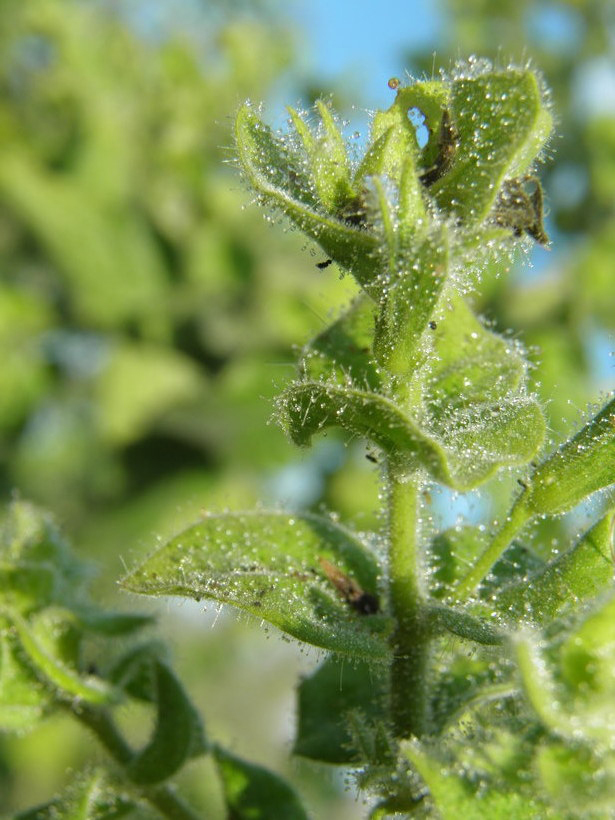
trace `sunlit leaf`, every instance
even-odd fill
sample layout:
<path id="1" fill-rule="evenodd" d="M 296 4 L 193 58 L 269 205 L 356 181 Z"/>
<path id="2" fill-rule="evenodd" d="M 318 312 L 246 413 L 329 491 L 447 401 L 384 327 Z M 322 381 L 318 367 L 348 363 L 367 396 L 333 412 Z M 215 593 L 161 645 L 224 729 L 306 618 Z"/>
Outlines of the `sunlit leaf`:
<path id="1" fill-rule="evenodd" d="M 23 662 L 20 651 L 20 646 L 9 632 L 6 625 L 0 620 L 0 731 L 23 733 L 36 727 L 40 721 L 54 707 L 54 696 L 40 682 L 31 668 Z"/>
<path id="2" fill-rule="evenodd" d="M 523 501 L 533 513 L 539 515 L 563 513 L 594 492 L 615 483 L 615 397 L 611 399 L 580 431 L 540 464 L 531 475 L 531 483 Z"/>
<path id="3" fill-rule="evenodd" d="M 514 617 L 529 617 L 538 622 L 548 621 L 563 611 L 577 608 L 584 602 L 595 597 L 613 584 L 614 576 L 613 551 L 613 527 L 615 512 L 609 512 L 568 550 L 533 573 L 527 574 L 523 580 L 495 591 L 495 603 L 500 610 Z"/>
<path id="4" fill-rule="evenodd" d="M 384 396 L 360 390 L 317 382 L 299 382 L 289 388 L 282 398 L 280 406 L 285 424 L 293 440 L 300 445 L 307 445 L 313 435 L 330 426 L 338 426 L 350 433 L 366 438 L 381 448 L 388 455 L 399 475 L 409 475 L 423 468 L 434 479 L 455 489 L 467 490 L 483 482 L 501 467 L 525 463 L 536 453 L 544 434 L 544 420 L 539 406 L 529 398 L 472 407 L 470 411 L 452 411 L 447 420 L 440 419 L 433 428 L 423 427 Z"/>
<path id="5" fill-rule="evenodd" d="M 429 790 L 430 797 L 442 820 L 456 820 L 461 817 L 471 820 L 483 820 L 486 816 L 492 820 L 534 820 L 546 809 L 540 802 L 515 791 L 506 792 L 490 789 L 478 794 L 469 781 L 452 771 L 447 771 L 440 761 L 431 756 L 417 743 L 405 741 L 401 744 L 404 753 L 413 767 L 417 770 Z"/>
<path id="6" fill-rule="evenodd" d="M 440 313 L 434 316 L 437 326 L 433 331 L 435 356 L 428 362 L 427 388 L 430 403 L 436 413 L 447 415 L 451 408 L 470 406 L 474 403 L 494 401 L 504 398 L 521 385 L 527 365 L 512 342 L 486 329 L 469 307 L 466 301 L 452 291 L 448 291 Z"/>
<path id="7" fill-rule="evenodd" d="M 294 169 L 293 160 L 288 164 L 288 150 L 259 119 L 250 107 L 244 105 L 239 111 L 236 122 L 236 142 L 243 169 L 250 183 L 264 200 L 273 205 L 320 245 L 327 255 L 344 267 L 350 268 L 357 281 L 367 287 L 373 279 L 378 266 L 373 262 L 378 256 L 378 241 L 372 234 L 353 226 L 350 222 L 333 217 L 318 209 L 309 193 L 309 184 L 303 171 Z"/>
<path id="8" fill-rule="evenodd" d="M 332 213 L 339 213 L 353 196 L 350 180 L 349 166 L 345 143 L 333 116 L 327 105 L 320 100 L 315 103 L 321 122 L 314 134 L 309 126 L 294 109 L 289 108 L 293 124 L 301 140 L 308 159 L 312 178 L 319 200 L 326 209 Z"/>
<path id="9" fill-rule="evenodd" d="M 376 601 L 379 596 L 378 584 L 379 570 L 374 558 L 355 536 L 332 521 L 314 515 L 256 512 L 252 513 L 211 515 L 179 534 L 123 579 L 122 584 L 126 589 L 150 595 L 179 595 L 197 599 L 208 598 L 233 605 L 267 621 L 300 640 L 334 651 L 366 658 L 385 659 L 389 651 L 384 635 L 389 627 L 388 619 L 379 614 L 363 614 L 358 603 L 359 595 L 343 597 L 331 576 L 331 567 L 355 584 L 356 588 Z"/>
<path id="10" fill-rule="evenodd" d="M 607 816 L 612 813 L 615 802 L 615 760 L 612 753 L 598 758 L 587 747 L 553 742 L 544 744 L 538 751 L 536 762 L 542 785 L 555 805 L 568 812 L 573 806 L 578 816 Z"/>
<path id="11" fill-rule="evenodd" d="M 529 70 L 509 69 L 502 71 L 489 70 L 478 74 L 471 68 L 453 81 L 451 95 L 451 116 L 458 133 L 458 148 L 451 169 L 430 188 L 440 207 L 453 212 L 468 222 L 481 221 L 488 215 L 495 202 L 503 180 L 508 177 L 518 177 L 527 172 L 549 136 L 552 126 L 552 118 L 545 105 L 536 75 Z"/>
<path id="12" fill-rule="evenodd" d="M 375 353 L 379 361 L 384 364 L 389 372 L 396 374 L 407 374 L 415 370 L 417 365 L 416 349 L 438 302 L 447 280 L 449 269 L 449 239 L 445 230 L 437 229 L 420 241 L 413 239 L 405 246 L 394 246 L 392 250 L 391 271 L 381 298 L 381 308 L 378 319 L 378 332 Z"/>

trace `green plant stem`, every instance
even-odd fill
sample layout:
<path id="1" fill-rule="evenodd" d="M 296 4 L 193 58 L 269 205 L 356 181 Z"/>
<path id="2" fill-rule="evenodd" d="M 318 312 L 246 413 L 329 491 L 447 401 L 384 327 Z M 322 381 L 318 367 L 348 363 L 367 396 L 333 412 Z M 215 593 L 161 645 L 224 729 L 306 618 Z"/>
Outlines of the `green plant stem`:
<path id="1" fill-rule="evenodd" d="M 78 708 L 70 707 L 71 713 L 92 731 L 114 760 L 124 769 L 134 757 L 134 752 L 120 733 L 107 710 L 85 704 L 81 704 Z M 131 784 L 132 788 L 164 817 L 170 820 L 199 820 L 199 816 L 180 798 L 168 784 L 142 787 Z"/>
<path id="2" fill-rule="evenodd" d="M 531 512 L 522 501 L 523 497 L 521 495 L 502 525 L 495 533 L 491 542 L 472 567 L 465 577 L 461 579 L 454 592 L 458 600 L 463 600 L 470 596 L 498 559 L 509 545 L 516 534 L 527 522 L 533 516 Z"/>
<path id="3" fill-rule="evenodd" d="M 396 621 L 396 627 L 393 636 L 393 660 L 391 670 L 391 699 L 392 717 L 395 733 L 399 737 L 420 736 L 425 732 L 427 716 L 427 665 L 429 649 L 429 636 L 425 621 L 425 610 L 419 585 L 419 574 L 417 542 L 418 489 L 413 481 L 402 482 L 389 471 L 388 481 L 389 549 L 389 594 L 392 613 Z"/>

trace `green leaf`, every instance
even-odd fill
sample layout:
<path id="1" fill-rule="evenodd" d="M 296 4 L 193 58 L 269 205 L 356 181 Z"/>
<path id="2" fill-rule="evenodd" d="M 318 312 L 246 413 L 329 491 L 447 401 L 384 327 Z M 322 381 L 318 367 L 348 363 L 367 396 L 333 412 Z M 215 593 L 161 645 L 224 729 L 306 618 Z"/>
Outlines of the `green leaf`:
<path id="1" fill-rule="evenodd" d="M 420 161 L 429 164 L 434 160 L 437 149 L 437 135 L 450 92 L 448 87 L 443 82 L 419 82 L 399 89 L 394 102 L 388 110 L 377 112 L 374 116 L 370 138 L 371 146 L 357 172 L 356 182 L 369 175 L 384 175 L 396 182 L 399 188 L 402 179 L 408 171 L 408 160 L 412 163 L 414 181 L 413 186 L 413 196 L 415 207 L 407 210 L 414 211 L 415 219 L 420 219 L 425 215 L 425 211 L 418 182 L 419 175 L 416 169 Z M 422 153 L 419 148 L 415 129 L 410 120 L 409 113 L 413 108 L 420 109 L 425 116 L 430 133 L 430 138 Z"/>
<path id="2" fill-rule="evenodd" d="M 315 104 L 322 122 L 316 134 L 312 133 L 309 127 L 294 109 L 288 108 L 295 128 L 302 141 L 304 149 L 310 163 L 311 177 L 320 202 L 326 210 L 334 214 L 339 213 L 353 197 L 345 142 L 327 105 L 319 99 Z"/>
<path id="3" fill-rule="evenodd" d="M 63 633 L 61 628 L 62 624 L 55 623 L 56 615 L 53 610 L 44 612 L 39 619 L 38 624 L 26 621 L 18 613 L 2 607 L 0 615 L 11 624 L 27 660 L 40 682 L 63 699 L 80 699 L 88 703 L 101 705 L 114 703 L 118 698 L 118 692 L 102 680 L 91 677 L 82 677 L 65 659 L 65 647 L 62 643 Z M 70 626 L 73 617 L 67 612 L 62 620 Z M 74 639 L 69 632 L 71 643 Z"/>
<path id="4" fill-rule="evenodd" d="M 207 748 L 199 716 L 180 683 L 168 666 L 157 660 L 155 667 L 157 722 L 150 741 L 133 759 L 127 769 L 128 777 L 134 782 L 140 784 L 153 784 L 161 782 L 176 773 L 190 756 L 203 753 Z"/>
<path id="5" fill-rule="evenodd" d="M 612 672 L 615 667 L 615 590 L 612 586 L 609 594 L 598 602 L 585 616 L 580 626 L 573 631 L 562 645 L 560 651 L 562 673 L 579 698 L 587 699 L 589 708 L 599 710 L 606 705 L 605 698 L 615 697 L 615 677 Z M 610 722 L 615 724 L 615 716 L 609 715 Z"/>
<path id="6" fill-rule="evenodd" d="M 36 727 L 47 712 L 52 710 L 55 704 L 54 697 L 40 682 L 29 665 L 24 663 L 21 650 L 15 636 L 0 618 L 0 732 L 10 732 L 23 733 Z"/>
<path id="7" fill-rule="evenodd" d="M 375 353 L 381 363 L 393 374 L 408 374 L 417 368 L 416 350 L 420 339 L 434 311 L 447 280 L 449 263 L 449 243 L 446 231 L 442 227 L 420 241 L 413 240 L 405 247 L 392 248 L 391 272 L 382 296 Z"/>
<path id="8" fill-rule="evenodd" d="M 362 614 L 353 601 L 341 594 L 326 566 L 331 566 L 368 596 L 377 599 L 379 572 L 375 559 L 356 537 L 331 521 L 311 514 L 256 512 L 252 513 L 211 515 L 176 536 L 126 577 L 121 584 L 128 590 L 151 595 L 181 595 L 199 600 L 204 597 L 231 604 L 273 624 L 298 639 L 335 652 L 373 659 L 386 659 L 389 652 L 385 635 L 390 626 L 389 619 L 377 614 Z"/>
<path id="9" fill-rule="evenodd" d="M 538 801 L 517 792 L 500 792 L 494 788 L 486 789 L 479 793 L 475 791 L 471 783 L 452 771 L 448 771 L 442 762 L 431 756 L 415 741 L 402 741 L 401 748 L 411 764 L 418 772 L 428 788 L 431 800 L 442 820 L 457 820 L 462 817 L 466 820 L 529 820 L 544 816 L 545 806 Z"/>
<path id="10" fill-rule="evenodd" d="M 17 564 L 0 564 L 0 586 L 2 601 L 22 614 L 27 615 L 52 603 L 57 598 L 58 575 L 57 570 L 50 564 L 21 561 Z"/>
<path id="11" fill-rule="evenodd" d="M 349 221 L 336 218 L 319 209 L 309 191 L 309 183 L 296 158 L 291 155 L 282 141 L 274 136 L 269 128 L 262 123 L 249 106 L 244 105 L 238 112 L 235 129 L 237 149 L 242 166 L 249 182 L 264 200 L 283 213 L 304 232 L 318 243 L 326 254 L 343 267 L 350 269 L 359 283 L 368 288 L 377 273 L 379 252 L 377 238 L 366 231 L 353 226 Z"/>
<path id="12" fill-rule="evenodd" d="M 482 644 L 491 645 L 502 645 L 506 639 L 506 633 L 484 619 L 479 618 L 465 611 L 439 605 L 428 605 L 427 610 L 428 624 L 436 631 L 449 632 L 459 637 Z"/>
<path id="13" fill-rule="evenodd" d="M 73 610 L 81 625 L 85 630 L 109 636 L 115 636 L 131 634 L 153 623 L 155 616 L 135 613 L 106 612 L 95 607 L 82 606 L 84 607 L 74 607 Z"/>
<path id="14" fill-rule="evenodd" d="M 430 570 L 431 595 L 436 598 L 448 597 L 456 584 L 464 576 L 475 557 L 483 552 L 487 544 L 487 535 L 484 530 L 472 526 L 466 525 L 452 527 L 436 535 L 430 544 L 428 554 Z"/>
<path id="15" fill-rule="evenodd" d="M 433 333 L 434 354 L 428 362 L 429 371 L 426 379 L 428 386 L 428 400 L 433 412 L 446 418 L 452 408 L 470 407 L 477 403 L 494 402 L 504 399 L 522 386 L 526 371 L 526 364 L 523 357 L 510 341 L 485 328 L 463 299 L 450 289 L 446 294 L 440 310 L 434 314 L 437 326 Z"/>
<path id="16" fill-rule="evenodd" d="M 375 308 L 364 296 L 349 311 L 305 348 L 301 366 L 303 380 L 290 386 L 278 401 L 283 424 L 296 444 L 305 445 L 320 429 L 333 425 L 369 439 L 382 448 L 402 475 L 424 468 L 435 480 L 459 490 L 468 490 L 490 477 L 499 467 L 527 463 L 536 453 L 544 439 L 545 422 L 537 402 L 525 395 L 525 364 L 519 352 L 507 341 L 485 329 L 472 313 L 463 299 L 448 289 L 433 315 L 433 327 L 425 328 L 429 309 L 416 327 L 409 321 L 408 337 L 403 341 L 403 314 L 411 305 L 387 315 L 386 303 L 377 324 L 382 327 L 389 321 L 401 341 L 398 350 L 410 356 L 420 327 L 431 338 L 425 343 L 434 349 L 425 355 L 424 366 L 416 370 L 408 387 L 409 402 L 394 395 L 395 385 L 384 385 L 371 354 Z M 389 296 L 393 303 L 398 295 L 393 287 Z M 403 354 L 398 357 L 399 367 L 405 367 Z"/>
<path id="17" fill-rule="evenodd" d="M 485 481 L 501 467 L 526 463 L 536 453 L 544 434 L 544 421 L 541 410 L 533 400 L 521 398 L 509 401 L 473 407 L 470 412 L 463 410 L 452 412 L 447 420 L 440 419 L 436 429 L 421 428 L 415 419 L 403 412 L 389 399 L 384 396 L 360 390 L 317 382 L 297 382 L 282 395 L 279 406 L 284 424 L 295 443 L 301 446 L 309 443 L 313 435 L 330 426 L 338 426 L 350 433 L 367 438 L 381 448 L 390 459 L 398 475 L 406 476 L 420 469 L 426 470 L 433 479 L 455 489 L 466 491 Z"/>
<path id="18" fill-rule="evenodd" d="M 293 789 L 279 776 L 262 767 L 247 763 L 217 746 L 213 752 L 222 782 L 228 817 L 234 820 L 273 820 L 278 817 L 287 820 L 308 820 L 307 815 Z"/>
<path id="19" fill-rule="evenodd" d="M 383 758 L 381 745 L 386 744 L 387 699 L 388 683 L 386 671 L 367 662 L 349 662 L 335 657 L 329 657 L 308 677 L 300 682 L 298 694 L 298 727 L 293 753 L 314 760 L 337 764 L 355 764 Z"/>
<path id="20" fill-rule="evenodd" d="M 593 493 L 615 483 L 615 398 L 612 398 L 593 419 L 586 424 L 579 433 L 565 443 L 537 467 L 531 476 L 531 483 L 523 499 L 526 506 L 536 515 L 553 515 L 565 512 Z"/>
<path id="21" fill-rule="evenodd" d="M 446 669 L 434 681 L 430 693 L 430 701 L 431 731 L 434 736 L 440 735 L 454 726 L 459 726 L 472 716 L 475 708 L 494 701 L 501 701 L 519 693 L 516 682 L 507 682 L 504 664 L 495 662 L 490 654 L 471 653 L 463 652 L 457 654 L 450 659 Z"/>
<path id="22" fill-rule="evenodd" d="M 133 698 L 150 703 L 155 702 L 157 696 L 156 679 L 156 665 L 166 654 L 164 645 L 154 641 L 139 645 L 134 645 L 113 664 L 107 676 L 111 683 L 127 692 Z"/>
<path id="23" fill-rule="evenodd" d="M 601 519 L 567 551 L 518 583 L 508 585 L 495 592 L 495 603 L 500 611 L 516 619 L 528 617 L 540 624 L 554 618 L 562 612 L 577 608 L 583 603 L 595 597 L 613 584 L 614 571 L 613 560 L 613 529 L 615 521 L 615 511 L 611 511 Z"/>
<path id="24" fill-rule="evenodd" d="M 606 817 L 611 815 L 615 805 L 615 758 L 612 753 L 598 757 L 592 754 L 591 750 L 581 746 L 552 742 L 541 746 L 536 756 L 536 763 L 541 782 L 553 803 L 568 812 L 574 807 L 579 816 Z"/>
<path id="25" fill-rule="evenodd" d="M 505 178 L 518 177 L 527 172 L 549 136 L 552 126 L 552 118 L 544 103 L 538 81 L 534 73 L 525 69 L 489 70 L 481 74 L 470 68 L 469 73 L 463 73 L 453 81 L 451 93 L 451 116 L 458 133 L 458 148 L 451 168 L 429 189 L 440 207 L 454 213 L 466 223 L 479 223 L 489 216 Z"/>
<path id="26" fill-rule="evenodd" d="M 615 661 L 615 598 L 611 596 L 607 601 L 596 608 L 585 620 L 580 629 L 573 632 L 563 644 L 560 651 L 561 663 L 559 669 L 553 661 L 549 662 L 543 649 L 544 643 L 527 631 L 515 639 L 516 659 L 526 697 L 543 724 L 553 733 L 572 743 L 584 742 L 610 744 L 615 728 L 615 719 L 612 706 L 615 695 L 615 682 L 612 674 Z"/>
<path id="27" fill-rule="evenodd" d="M 325 379 L 343 385 L 351 382 L 365 389 L 377 389 L 381 383 L 377 367 L 371 354 L 377 310 L 375 304 L 369 297 L 361 295 L 343 315 L 316 337 L 303 349 L 299 367 L 302 376 L 311 380 Z"/>

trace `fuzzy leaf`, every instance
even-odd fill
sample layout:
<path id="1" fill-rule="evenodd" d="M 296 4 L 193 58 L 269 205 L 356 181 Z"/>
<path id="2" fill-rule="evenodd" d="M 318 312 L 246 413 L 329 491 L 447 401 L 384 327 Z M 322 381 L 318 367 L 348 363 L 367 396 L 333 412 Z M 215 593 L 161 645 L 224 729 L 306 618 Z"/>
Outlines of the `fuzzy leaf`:
<path id="1" fill-rule="evenodd" d="M 378 344 L 374 350 L 379 360 L 393 374 L 405 374 L 416 369 L 416 348 L 440 297 L 447 280 L 449 259 L 448 236 L 442 228 L 419 241 L 415 240 L 405 246 L 394 248 L 390 265 L 391 271 L 387 285 L 382 296 L 381 309 L 378 319 Z"/>
<path id="2" fill-rule="evenodd" d="M 376 306 L 370 298 L 364 295 L 357 299 L 343 315 L 316 337 L 304 348 L 299 368 L 303 376 L 312 380 L 326 379 L 344 385 L 350 382 L 367 389 L 377 389 L 381 381 L 375 364 L 370 354 L 373 343 L 375 321 L 377 314 Z"/>
<path id="3" fill-rule="evenodd" d="M 516 659 L 526 697 L 543 724 L 552 732 L 571 742 L 587 741 L 610 744 L 615 728 L 615 717 L 612 706 L 615 695 L 615 685 L 612 672 L 615 661 L 615 598 L 611 595 L 588 615 L 579 629 L 570 635 L 560 648 L 561 664 L 559 668 L 552 662 L 548 662 L 537 637 L 528 632 L 519 635 L 515 641 Z"/>
<path id="4" fill-rule="evenodd" d="M 385 175 L 396 182 L 399 188 L 402 177 L 408 172 L 408 158 L 412 162 L 413 168 L 417 168 L 420 162 L 431 164 L 437 151 L 437 135 L 441 122 L 443 110 L 447 103 L 450 91 L 442 82 L 419 82 L 399 89 L 394 102 L 388 110 L 377 112 L 374 116 L 370 138 L 371 147 L 356 174 L 356 182 L 368 176 Z M 422 153 L 419 148 L 415 129 L 410 120 L 409 113 L 412 109 L 418 109 L 425 115 L 430 133 L 430 138 Z M 418 183 L 418 173 L 415 169 L 413 175 L 417 182 L 413 196 L 416 204 L 415 216 L 420 219 L 425 213 Z"/>
<path id="5" fill-rule="evenodd" d="M 12 732 L 23 733 L 37 726 L 44 715 L 54 707 L 54 697 L 39 681 L 31 668 L 22 661 L 21 649 L 14 636 L 3 627 L 0 619 L 0 732 Z"/>
<path id="6" fill-rule="evenodd" d="M 88 703 L 101 705 L 114 703 L 118 698 L 119 693 L 102 680 L 91 677 L 82 677 L 66 658 L 65 646 L 63 642 L 64 634 L 61 621 L 57 623 L 56 614 L 52 609 L 42 613 L 37 623 L 28 622 L 15 612 L 3 607 L 0 615 L 8 621 L 14 630 L 28 663 L 42 684 L 57 692 L 63 698 L 78 698 Z M 63 621 L 70 626 L 72 615 L 66 612 Z"/>
<path id="7" fill-rule="evenodd" d="M 615 483 L 615 398 L 612 398 L 592 420 L 585 425 L 579 433 L 569 440 L 538 466 L 532 475 L 529 489 L 522 500 L 535 515 L 553 515 L 566 512 L 592 493 Z"/>
<path id="8" fill-rule="evenodd" d="M 589 530 L 575 545 L 539 570 L 517 583 L 506 586 L 495 593 L 495 602 L 499 610 L 514 618 L 529 617 L 539 623 L 546 622 L 556 617 L 560 612 L 576 608 L 585 601 L 595 597 L 613 584 L 614 576 L 613 553 L 613 528 L 615 521 L 615 511 L 611 511 Z"/>
<path id="9" fill-rule="evenodd" d="M 530 820 L 543 816 L 545 807 L 538 801 L 516 792 L 500 792 L 492 788 L 478 795 L 470 783 L 452 771 L 448 771 L 440 761 L 432 757 L 416 743 L 411 741 L 402 741 L 401 745 L 403 752 L 411 764 L 418 772 L 428 788 L 432 800 L 442 820 L 457 820 L 462 817 L 466 820 Z"/>
<path id="10" fill-rule="evenodd" d="M 190 756 L 204 752 L 207 748 L 199 716 L 180 683 L 168 666 L 157 660 L 155 667 L 157 722 L 150 741 L 133 759 L 127 769 L 127 774 L 132 781 L 139 784 L 152 784 L 161 782 L 174 774 Z"/>
<path id="11" fill-rule="evenodd" d="M 437 325 L 433 333 L 435 356 L 429 361 L 428 390 L 428 400 L 433 412 L 445 418 L 449 415 L 451 408 L 468 407 L 476 403 L 493 402 L 503 399 L 520 386 L 525 375 L 526 366 L 522 357 L 511 342 L 486 329 L 470 309 L 465 301 L 452 291 L 448 291 L 440 311 L 433 315 Z"/>
<path id="12" fill-rule="evenodd" d="M 57 598 L 58 592 L 58 571 L 50 564 L 21 561 L 16 564 L 7 563 L 0 565 L 0 588 L 3 602 L 26 616 L 31 613 L 51 604 Z"/>
<path id="13" fill-rule="evenodd" d="M 423 468 L 436 480 L 460 490 L 468 490 L 490 477 L 500 466 L 526 463 L 534 456 L 543 441 L 545 425 L 539 404 L 524 395 L 525 364 L 519 353 L 507 341 L 484 328 L 461 297 L 449 291 L 434 314 L 434 328 L 427 328 L 433 352 L 414 376 L 409 389 L 410 396 L 425 391 L 413 412 L 403 410 L 399 401 L 388 397 L 371 355 L 376 308 L 366 296 L 359 299 L 349 311 L 305 348 L 300 368 L 304 380 L 290 386 L 280 400 L 282 423 L 298 445 L 308 444 L 311 436 L 327 426 L 337 425 L 355 435 L 364 436 L 379 445 L 403 474 Z M 410 328 L 408 339 L 416 341 L 415 329 Z M 381 313 L 380 323 L 392 321 Z M 393 321 L 398 338 L 404 335 Z M 410 355 L 407 344 L 399 347 Z M 428 319 L 429 311 L 418 326 Z"/>
<path id="14" fill-rule="evenodd" d="M 293 789 L 279 776 L 262 767 L 247 763 L 217 746 L 213 753 L 222 782 L 228 817 L 234 820 L 273 820 L 273 818 L 284 818 L 284 820 L 308 820 L 307 815 Z"/>
<path id="15" fill-rule="evenodd" d="M 262 198 L 284 214 L 303 231 L 317 242 L 326 254 L 343 267 L 350 269 L 359 283 L 368 288 L 377 273 L 379 252 L 377 238 L 366 231 L 355 227 L 348 221 L 334 217 L 316 205 L 310 191 L 309 181 L 295 156 L 289 153 L 288 149 L 254 113 L 249 106 L 243 106 L 238 113 L 236 123 L 236 143 L 243 169 L 250 183 Z"/>
<path id="16" fill-rule="evenodd" d="M 612 671 L 615 666 L 615 592 L 613 588 L 607 597 L 603 599 L 586 615 L 581 624 L 562 645 L 560 652 L 562 673 L 568 682 L 579 694 L 590 701 L 590 708 L 600 708 L 600 702 L 605 705 L 605 696 L 611 698 L 615 695 L 615 678 Z M 615 728 L 615 715 L 610 715 L 610 720 Z"/>
<path id="17" fill-rule="evenodd" d="M 432 596 L 438 598 L 446 597 L 457 582 L 462 578 L 475 557 L 484 551 L 487 541 L 486 533 L 477 527 L 467 525 L 450 528 L 436 535 L 429 546 L 429 562 L 431 570 L 429 575 L 432 587 L 431 592 Z"/>
<path id="18" fill-rule="evenodd" d="M 298 639 L 336 652 L 374 659 L 385 659 L 389 652 L 383 632 L 389 629 L 389 620 L 381 615 L 361 614 L 351 600 L 345 600 L 328 574 L 325 565 L 334 566 L 344 577 L 352 579 L 365 594 L 377 599 L 379 570 L 374 558 L 350 532 L 328 520 L 313 514 L 257 513 L 211 515 L 176 536 L 126 577 L 121 584 L 128 590 L 151 595 L 181 595 L 199 600 L 204 597 L 231 604 L 273 624 Z"/>
<path id="19" fill-rule="evenodd" d="M 500 645 L 505 642 L 506 636 L 502 631 L 487 621 L 463 611 L 439 605 L 430 605 L 427 611 L 430 627 L 436 631 L 449 632 L 459 637 L 482 644 L 491 645 Z"/>
<path id="20" fill-rule="evenodd" d="M 451 97 L 451 116 L 458 133 L 458 147 L 451 169 L 432 185 L 431 191 L 440 207 L 455 214 L 467 223 L 481 222 L 487 217 L 494 205 L 505 178 L 518 177 L 527 172 L 549 135 L 552 127 L 552 119 L 544 104 L 537 79 L 532 71 L 520 69 L 508 69 L 504 71 L 488 71 L 477 76 L 462 76 L 453 82 Z"/>
<path id="21" fill-rule="evenodd" d="M 541 783 L 554 803 L 568 813 L 573 806 L 579 816 L 605 817 L 611 816 L 615 805 L 615 757 L 612 753 L 603 755 L 598 759 L 585 747 L 553 742 L 544 745 L 539 749 L 536 760 Z"/>
<path id="22" fill-rule="evenodd" d="M 319 761 L 336 764 L 354 764 L 376 759 L 376 749 L 363 748 L 356 742 L 369 732 L 375 741 L 379 727 L 386 726 L 387 716 L 386 699 L 388 684 L 386 670 L 365 662 L 348 662 L 330 656 L 308 677 L 302 680 L 298 694 L 298 729 L 293 751 L 297 755 Z M 366 728 L 363 733 L 354 732 L 356 723 Z"/>
<path id="23" fill-rule="evenodd" d="M 424 468 L 436 481 L 458 490 L 467 490 L 485 481 L 502 466 L 526 463 L 536 453 L 544 434 L 544 421 L 540 408 L 530 398 L 473 407 L 471 412 L 452 412 L 446 422 L 442 418 L 436 430 L 422 429 L 417 422 L 384 396 L 350 388 L 314 382 L 301 382 L 293 385 L 283 394 L 280 404 L 285 424 L 294 442 L 300 446 L 308 444 L 313 435 L 330 426 L 338 426 L 350 433 L 367 438 L 381 448 L 390 459 L 398 474 L 404 476 Z"/>
<path id="24" fill-rule="evenodd" d="M 331 213 L 339 213 L 352 198 L 353 192 L 351 187 L 346 146 L 343 138 L 327 105 L 319 100 L 316 105 L 322 124 L 315 135 L 306 123 L 294 109 L 288 108 L 294 127 L 302 141 L 309 163 L 313 185 L 324 208 Z"/>

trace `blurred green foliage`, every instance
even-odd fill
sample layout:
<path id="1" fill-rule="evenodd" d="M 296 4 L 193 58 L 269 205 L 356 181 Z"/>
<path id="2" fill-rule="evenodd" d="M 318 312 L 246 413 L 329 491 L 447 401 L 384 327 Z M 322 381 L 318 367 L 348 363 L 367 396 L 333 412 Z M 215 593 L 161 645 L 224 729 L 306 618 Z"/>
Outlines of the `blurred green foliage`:
<path id="1" fill-rule="evenodd" d="M 167 536 L 203 508 L 217 509 L 296 497 L 290 482 L 298 474 L 300 498 L 323 503 L 366 527 L 377 526 L 376 480 L 362 445 L 352 444 L 342 457 L 332 441 L 304 458 L 303 472 L 281 471 L 283 464 L 300 459 L 275 425 L 268 425 L 273 397 L 293 372 L 291 346 L 315 335 L 332 304 L 345 305 L 354 288 L 331 268 L 321 273 L 297 236 L 272 229 L 248 203 L 232 163 L 230 128 L 236 109 L 245 98 L 264 99 L 295 64 L 296 45 L 288 28 L 259 4 L 198 3 L 197 27 L 148 38 L 118 12 L 121 4 L 72 0 L 4 1 L 0 5 L 0 487 L 7 494 L 16 490 L 56 512 L 85 553 L 96 554 L 110 576 L 119 574 L 118 554 L 153 546 L 152 533 Z M 438 64 L 448 66 L 448 54 L 483 54 L 502 63 L 530 58 L 544 72 L 553 91 L 558 134 L 544 172 L 554 250 L 536 252 L 537 276 L 494 278 L 479 307 L 500 329 L 511 328 L 535 351 L 534 381 L 549 411 L 551 428 L 559 440 L 606 384 L 604 369 L 596 372 L 596 349 L 603 353 L 615 327 L 615 111 L 607 90 L 615 71 L 612 60 L 615 7 L 605 0 L 442 0 L 445 42 L 435 43 Z M 60 786 L 66 767 L 78 765 L 85 745 L 72 726 L 62 722 L 44 725 L 34 738 L 0 744 L 0 812 L 31 803 L 33 776 L 41 799 Z M 241 701 L 237 666 L 263 649 L 238 628 L 225 622 L 204 643 L 201 626 L 184 627 L 194 679 L 215 667 L 216 679 L 202 681 L 201 694 L 221 710 Z M 262 698 L 259 716 L 247 707 L 216 728 L 218 736 L 257 736 L 276 715 Z M 281 649 L 268 670 L 252 674 L 274 702 L 295 675 Z M 408 55 L 408 68 L 432 74 L 432 48 Z M 536 544 L 557 546 L 560 525 L 551 525 Z M 225 650 L 231 639 L 237 648 L 237 661 Z M 65 741 L 50 740 L 51 726 Z"/>
<path id="2" fill-rule="evenodd" d="M 236 17 L 213 30 L 204 11 L 199 47 L 178 30 L 162 42 L 148 42 L 101 5 L 53 0 L 2 6 L 0 209 L 0 341 L 4 365 L 0 374 L 0 483 L 7 492 L 14 488 L 59 512 L 91 542 L 103 543 L 94 533 L 100 512 L 105 521 L 114 509 L 146 504 L 147 533 L 162 525 L 165 502 L 173 509 L 178 497 L 211 504 L 211 489 L 219 500 L 251 500 L 256 493 L 247 473 L 269 468 L 287 458 L 287 445 L 279 431 L 266 425 L 270 409 L 267 399 L 290 358 L 290 345 L 318 327 L 318 311 L 341 286 L 334 280 L 305 276 L 312 266 L 292 237 L 274 237 L 257 212 L 241 210 L 246 198 L 232 167 L 228 124 L 238 103 L 249 96 L 263 97 L 291 60 L 291 37 L 287 29 Z M 141 534 L 138 526 L 125 535 L 130 539 Z"/>

